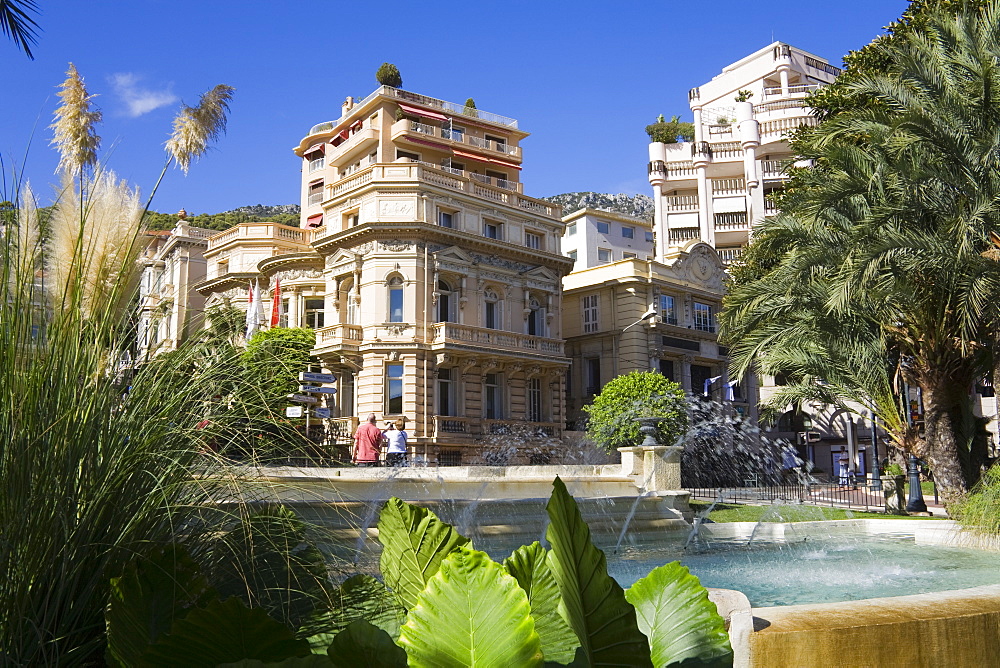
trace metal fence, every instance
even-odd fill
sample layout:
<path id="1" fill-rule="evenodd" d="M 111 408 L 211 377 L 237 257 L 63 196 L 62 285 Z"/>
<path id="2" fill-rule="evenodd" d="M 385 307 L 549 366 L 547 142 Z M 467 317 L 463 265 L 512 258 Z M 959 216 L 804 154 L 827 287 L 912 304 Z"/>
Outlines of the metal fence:
<path id="1" fill-rule="evenodd" d="M 819 482 L 811 482 L 807 484 L 759 484 L 749 479 L 743 487 L 714 487 L 686 488 L 695 499 L 721 502 L 742 501 L 777 504 L 804 504 L 826 506 L 850 509 L 878 511 L 884 509 L 884 498 L 881 489 L 872 489 L 870 485 L 859 482 L 855 485 L 842 485 L 837 483 Z"/>

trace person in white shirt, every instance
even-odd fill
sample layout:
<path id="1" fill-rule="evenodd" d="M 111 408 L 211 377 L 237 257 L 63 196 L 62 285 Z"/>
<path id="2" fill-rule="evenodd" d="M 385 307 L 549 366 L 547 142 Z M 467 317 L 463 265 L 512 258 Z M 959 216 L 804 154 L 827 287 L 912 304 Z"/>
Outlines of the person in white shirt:
<path id="1" fill-rule="evenodd" d="M 390 466 L 407 466 L 406 451 L 407 434 L 404 430 L 398 429 L 395 422 L 389 421 L 386 429 L 383 434 L 387 444 L 387 464 Z"/>

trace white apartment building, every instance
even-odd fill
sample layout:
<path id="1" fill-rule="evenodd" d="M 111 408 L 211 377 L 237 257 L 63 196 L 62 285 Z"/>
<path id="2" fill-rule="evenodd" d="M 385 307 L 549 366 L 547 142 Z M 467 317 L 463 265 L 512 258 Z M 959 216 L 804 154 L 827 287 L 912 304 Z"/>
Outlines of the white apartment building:
<path id="1" fill-rule="evenodd" d="M 656 257 L 662 257 L 668 247 L 697 238 L 715 247 L 726 264 L 737 258 L 749 240 L 752 227 L 776 211 L 767 196 L 784 185 L 786 168 L 795 162 L 788 145 L 789 134 L 801 125 L 814 125 L 817 121 L 803 101 L 810 92 L 833 81 L 842 71 L 818 56 L 778 41 L 728 66 L 708 83 L 689 91 L 689 103 L 694 116 L 695 141 L 667 144 L 656 142 L 650 143 L 648 172 L 655 205 Z"/>
<path id="2" fill-rule="evenodd" d="M 607 263 L 630 259 L 653 260 L 654 240 L 652 225 L 649 221 L 609 211 L 583 208 L 562 217 L 566 227 L 561 242 L 562 253 L 574 261 L 574 272 Z"/>
<path id="3" fill-rule="evenodd" d="M 185 222 L 186 212 L 180 211 L 176 226 L 170 231 L 147 232 L 148 242 L 139 259 L 142 269 L 139 288 L 139 317 L 137 343 L 137 355 L 139 362 L 159 353 L 176 349 L 188 336 L 200 328 L 205 299 L 194 287 L 204 279 L 206 274 L 206 261 L 204 255 L 210 237 L 218 231 L 194 227 Z"/>

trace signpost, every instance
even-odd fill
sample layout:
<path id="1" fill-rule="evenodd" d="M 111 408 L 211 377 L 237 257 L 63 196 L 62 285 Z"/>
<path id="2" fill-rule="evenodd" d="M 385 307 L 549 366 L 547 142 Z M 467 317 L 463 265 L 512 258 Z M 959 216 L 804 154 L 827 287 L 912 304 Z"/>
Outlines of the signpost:
<path id="1" fill-rule="evenodd" d="M 297 418 L 303 416 L 303 410 L 302 406 L 288 406 L 285 410 L 286 417 L 293 418 Z"/>
<path id="2" fill-rule="evenodd" d="M 299 392 L 305 394 L 291 394 L 287 397 L 293 401 L 305 404 L 319 404 L 321 400 L 308 394 L 331 395 L 338 393 L 335 388 L 307 384 L 299 386 Z M 329 374 L 309 372 L 300 372 L 298 378 L 301 383 L 333 384 L 338 380 L 334 374 Z M 312 411 L 305 413 L 306 423 L 306 438 L 309 439 L 310 421 L 310 415 L 319 419 L 326 419 L 330 417 L 330 409 L 325 407 L 315 407 Z M 301 416 L 303 407 L 299 406 L 297 416 Z M 285 411 L 293 410 L 290 408 Z"/>
<path id="3" fill-rule="evenodd" d="M 299 392 L 308 393 L 328 394 L 331 395 L 337 393 L 337 389 L 333 388 L 321 387 L 317 386 L 299 385 Z"/>
<path id="4" fill-rule="evenodd" d="M 321 419 L 325 419 L 330 418 L 330 414 L 331 412 L 330 408 L 322 407 L 318 407 L 313 409 L 312 413 L 313 417 Z"/>
<path id="5" fill-rule="evenodd" d="M 335 375 L 329 374 L 306 372 L 300 372 L 299 377 L 299 382 L 322 383 L 336 383 L 337 379 Z"/>
<path id="6" fill-rule="evenodd" d="M 300 394 L 290 394 L 286 396 L 290 400 L 294 402 L 308 404 L 316 404 L 321 403 L 319 399 L 313 397 Z"/>

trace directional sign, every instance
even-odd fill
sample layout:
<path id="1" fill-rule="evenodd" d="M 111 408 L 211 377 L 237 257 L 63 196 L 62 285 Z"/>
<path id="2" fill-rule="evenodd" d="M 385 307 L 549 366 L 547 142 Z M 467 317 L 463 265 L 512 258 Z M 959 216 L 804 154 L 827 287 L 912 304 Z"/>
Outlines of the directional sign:
<path id="1" fill-rule="evenodd" d="M 302 417 L 303 413 L 303 406 L 288 406 L 285 410 L 286 417 L 293 418 Z"/>
<path id="2" fill-rule="evenodd" d="M 312 412 L 314 417 L 323 419 L 326 418 L 330 418 L 330 408 L 314 408 Z"/>
<path id="3" fill-rule="evenodd" d="M 319 404 L 319 399 L 312 397 L 304 395 L 298 394 L 290 394 L 286 396 L 289 400 L 300 403 L 311 404 Z"/>
<path id="4" fill-rule="evenodd" d="M 334 388 L 330 388 L 315 386 L 299 385 L 299 392 L 308 393 L 332 394 L 336 394 L 337 390 Z"/>
<path id="5" fill-rule="evenodd" d="M 301 372 L 299 375 L 299 381 L 303 382 L 320 383 L 335 383 L 337 380 L 336 376 L 332 374 L 328 374 L 307 372 Z"/>

